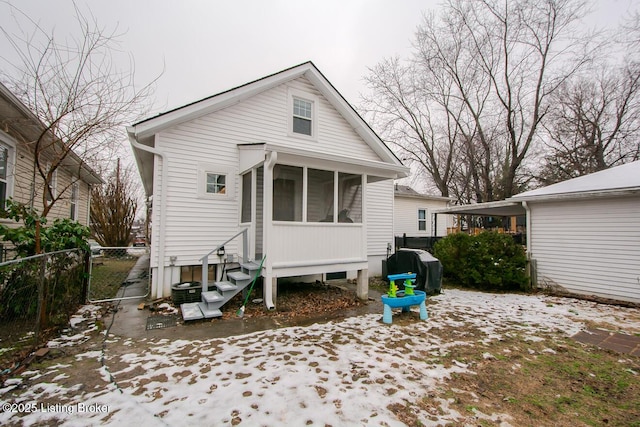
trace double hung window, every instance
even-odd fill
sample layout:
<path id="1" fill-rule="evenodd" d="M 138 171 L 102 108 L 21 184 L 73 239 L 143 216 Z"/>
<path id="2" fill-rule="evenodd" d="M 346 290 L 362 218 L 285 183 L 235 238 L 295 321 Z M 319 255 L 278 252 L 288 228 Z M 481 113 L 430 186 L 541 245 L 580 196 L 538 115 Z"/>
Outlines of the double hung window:
<path id="1" fill-rule="evenodd" d="M 292 88 L 288 88 L 288 111 L 289 115 L 288 124 L 288 135 L 295 137 L 313 140 L 317 140 L 318 126 L 318 114 L 319 98 L 311 93 L 306 92 Z"/>
<path id="2" fill-rule="evenodd" d="M 418 212 L 418 230 L 421 231 L 426 231 L 427 222 L 426 219 L 426 210 L 424 209 L 419 209 Z"/>
<path id="3" fill-rule="evenodd" d="M 78 219 L 78 212 L 79 190 L 79 183 L 73 183 L 71 187 L 70 211 L 70 219 L 77 221 Z"/>
<path id="4" fill-rule="evenodd" d="M 302 99 L 294 98 L 293 101 L 293 132 L 310 136 L 312 136 L 312 114 L 313 104 L 310 102 Z"/>

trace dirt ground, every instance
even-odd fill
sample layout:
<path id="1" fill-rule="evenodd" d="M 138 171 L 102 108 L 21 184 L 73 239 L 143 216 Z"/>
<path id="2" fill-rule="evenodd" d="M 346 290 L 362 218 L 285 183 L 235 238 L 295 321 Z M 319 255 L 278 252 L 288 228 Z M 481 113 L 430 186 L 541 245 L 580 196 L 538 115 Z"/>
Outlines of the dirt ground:
<path id="1" fill-rule="evenodd" d="M 266 311 L 261 301 L 262 297 L 262 286 L 257 286 L 245 307 L 244 317 L 251 318 L 274 318 L 286 320 L 292 320 L 299 319 L 304 324 L 310 319 L 314 319 L 320 315 L 325 316 L 344 314 L 345 310 L 362 308 L 375 301 L 364 302 L 356 298 L 355 292 L 351 288 L 355 288 L 355 284 L 346 283 L 342 281 L 338 281 L 327 284 L 323 283 L 288 283 L 279 285 L 277 300 L 277 309 L 273 311 Z M 243 303 L 242 295 L 240 293 L 226 305 L 229 307 L 241 307 Z M 237 310 L 227 309 L 223 314 L 223 319 L 237 317 Z"/>
<path id="2" fill-rule="evenodd" d="M 640 359 L 582 344 L 554 332 L 541 332 L 534 343 L 519 331 L 517 326 L 502 338 L 488 342 L 479 340 L 483 333 L 455 313 L 449 313 L 449 322 L 460 322 L 456 328 L 442 328 L 432 331 L 443 341 L 456 344 L 437 357 L 424 354 L 422 358 L 446 366 L 458 365 L 472 368 L 473 373 L 454 374 L 435 390 L 425 391 L 425 395 L 405 404 L 394 404 L 387 407 L 407 426 L 423 425 L 410 408 L 414 405 L 435 415 L 440 409 L 434 402 L 443 399 L 465 419 L 474 421 L 454 425 L 499 426 L 506 420 L 491 420 L 475 417 L 479 413 L 501 413 L 509 415 L 508 425 L 589 426 L 611 425 L 620 426 L 640 426 Z M 259 303 L 249 303 L 244 314 L 247 318 L 265 317 L 282 319 L 289 323 L 304 324 L 318 318 L 320 314 L 334 318 L 344 317 L 345 311 L 376 312 L 378 302 L 374 299 L 367 304 L 358 300 L 351 289 L 317 283 L 312 285 L 288 285 L 278 290 L 278 311 L 266 312 Z M 81 374 L 101 369 L 100 358 L 76 358 L 80 354 L 106 351 L 113 362 L 132 350 L 130 341 L 104 340 L 101 332 L 109 325 L 98 322 L 94 332 L 88 335 L 88 339 L 70 347 L 55 348 L 33 361 L 28 370 L 43 370 L 53 366 L 60 367 L 57 383 L 74 393 L 104 386 L 104 379 Z M 14 397 L 48 378 L 34 376 L 2 398 Z M 417 312 L 395 314 L 393 324 L 402 327 L 416 322 Z M 118 379 L 125 384 L 134 379 L 137 373 L 133 371 Z M 109 367 L 113 372 L 127 369 L 121 361 Z M 616 326 L 609 324 L 590 324 L 589 326 L 616 330 Z M 384 291 L 384 283 L 372 283 L 372 290 Z M 228 310 L 220 321 L 236 316 L 235 310 Z M 141 341 L 135 344 L 142 351 L 152 343 Z M 239 298 L 230 307 L 240 307 L 243 301 Z M 640 314 L 635 312 L 636 320 L 640 326 Z M 257 292 L 251 299 L 262 298 Z M 438 302 L 428 301 L 428 308 Z M 17 420 L 14 425 L 23 425 Z"/>

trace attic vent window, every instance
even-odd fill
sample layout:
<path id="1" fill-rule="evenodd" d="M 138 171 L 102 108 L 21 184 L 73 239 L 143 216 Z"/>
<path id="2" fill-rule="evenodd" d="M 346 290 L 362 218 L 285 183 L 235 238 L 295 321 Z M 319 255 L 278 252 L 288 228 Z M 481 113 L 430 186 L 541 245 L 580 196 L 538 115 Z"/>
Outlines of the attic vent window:
<path id="1" fill-rule="evenodd" d="M 311 136 L 312 134 L 312 110 L 313 106 L 312 102 L 296 98 L 293 98 L 293 132 Z"/>

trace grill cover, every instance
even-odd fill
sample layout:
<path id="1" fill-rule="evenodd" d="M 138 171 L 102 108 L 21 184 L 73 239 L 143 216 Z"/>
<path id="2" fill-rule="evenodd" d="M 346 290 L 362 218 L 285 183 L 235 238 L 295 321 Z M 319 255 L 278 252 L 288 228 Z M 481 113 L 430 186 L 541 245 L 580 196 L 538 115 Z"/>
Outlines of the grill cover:
<path id="1" fill-rule="evenodd" d="M 418 249 L 408 249 L 404 248 L 399 250 L 389 257 L 386 264 L 387 268 L 387 275 L 412 272 L 416 274 L 416 289 L 424 291 L 431 295 L 441 293 L 441 288 L 443 269 L 441 262 L 428 252 Z M 396 283 L 399 289 L 403 289 L 403 283 Z"/>

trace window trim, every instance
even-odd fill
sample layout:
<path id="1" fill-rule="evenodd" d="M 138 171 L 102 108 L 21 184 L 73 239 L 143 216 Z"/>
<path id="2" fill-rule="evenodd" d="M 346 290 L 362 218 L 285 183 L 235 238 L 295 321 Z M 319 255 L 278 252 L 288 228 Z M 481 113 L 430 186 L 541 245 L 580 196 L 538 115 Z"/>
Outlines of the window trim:
<path id="1" fill-rule="evenodd" d="M 5 201 L 13 197 L 14 193 L 14 187 L 16 160 L 16 144 L 14 139 L 3 131 L 0 131 L 0 146 L 1 146 L 7 149 L 7 175 L 5 179 L 6 187 Z"/>
<path id="2" fill-rule="evenodd" d="M 426 208 L 418 208 L 418 212 L 417 219 L 418 219 L 417 224 L 418 228 L 418 232 L 423 232 L 427 233 L 428 232 L 427 228 L 428 222 L 428 209 Z M 420 219 L 420 212 L 424 210 L 424 219 Z M 424 229 L 420 229 L 420 223 L 424 221 Z"/>
<path id="3" fill-rule="evenodd" d="M 288 92 L 287 101 L 288 105 L 287 112 L 287 132 L 288 136 L 310 140 L 317 141 L 318 127 L 318 118 L 319 98 L 313 94 L 289 87 Z M 295 99 L 311 103 L 311 135 L 299 133 L 293 131 L 294 117 L 298 117 L 308 119 L 308 118 L 300 116 L 294 116 L 294 101 Z"/>
<path id="4" fill-rule="evenodd" d="M 80 187 L 79 183 L 77 181 L 72 183 L 70 190 L 70 219 L 74 221 L 79 221 L 79 217 Z"/>
<path id="5" fill-rule="evenodd" d="M 234 170 L 231 168 L 219 165 L 205 164 L 198 164 L 197 191 L 197 197 L 201 199 L 227 199 L 232 200 L 235 195 L 235 183 L 236 179 Z M 207 193 L 207 176 L 208 174 L 225 175 L 225 194 L 215 193 Z"/>

